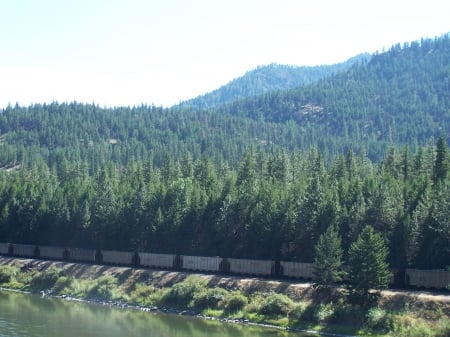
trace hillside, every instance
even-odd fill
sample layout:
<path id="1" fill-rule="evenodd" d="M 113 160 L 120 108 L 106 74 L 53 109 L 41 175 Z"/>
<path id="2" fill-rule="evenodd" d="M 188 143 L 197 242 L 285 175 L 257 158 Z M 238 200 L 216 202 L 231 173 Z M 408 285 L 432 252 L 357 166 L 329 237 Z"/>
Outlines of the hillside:
<path id="1" fill-rule="evenodd" d="M 29 107 L 9 106 L 0 113 L 0 141 L 5 150 L 0 154 L 0 167 L 10 168 L 23 161 L 24 157 L 33 161 L 38 158 L 51 163 L 58 162 L 61 157 L 72 158 L 75 151 L 78 161 L 88 160 L 98 167 L 111 160 L 125 164 L 131 160 L 146 160 L 150 158 L 159 166 L 168 158 L 211 158 L 215 163 L 226 162 L 235 168 L 249 146 L 267 153 L 305 151 L 317 146 L 327 161 L 351 150 L 360 153 L 367 153 L 372 160 L 379 161 L 390 146 L 407 146 L 413 151 L 442 135 L 447 138 L 450 133 L 450 39 L 448 35 L 436 39 L 396 45 L 386 52 L 373 55 L 371 60 L 353 63 L 348 70 L 339 72 L 331 76 L 329 72 L 338 70 L 337 65 L 327 69 L 278 66 L 262 67 L 220 89 L 217 93 L 229 90 L 226 101 L 234 98 L 234 101 L 207 109 L 175 107 L 169 110 L 151 106 L 122 107 L 112 109 L 76 103 L 35 104 Z M 261 95 L 238 99 L 241 91 L 247 95 L 268 88 L 282 88 L 281 82 L 292 86 L 309 71 L 315 74 L 315 82 L 292 89 L 271 91 Z M 207 96 L 193 100 L 203 106 L 210 106 Z M 243 87 L 245 83 L 254 85 L 254 89 L 236 90 L 232 87 Z M 356 60 L 350 60 L 338 68 L 347 67 Z M 304 75 L 295 75 L 296 70 Z M 327 72 L 328 77 L 320 79 Z"/>
<path id="2" fill-rule="evenodd" d="M 238 101 L 217 108 L 218 113 L 249 117 L 261 121 L 283 123 L 294 121 L 302 132 L 304 137 L 324 151 L 337 148 L 341 151 L 347 148 L 358 148 L 368 152 L 369 156 L 377 160 L 391 144 L 406 145 L 412 148 L 440 135 L 450 135 L 450 60 L 450 38 L 448 34 L 433 40 L 423 40 L 394 46 L 385 53 L 376 54 L 366 63 L 353 65 L 349 70 L 324 79 L 310 85 L 280 92 L 271 92 L 261 96 Z"/>
<path id="3" fill-rule="evenodd" d="M 10 265 L 19 267 L 24 271 L 35 271 L 44 272 L 56 268 L 62 270 L 65 275 L 79 279 L 97 279 L 103 276 L 112 276 L 118 279 L 122 288 L 133 289 L 136 283 L 144 283 L 157 288 L 167 288 L 182 282 L 190 275 L 194 274 L 207 281 L 207 288 L 221 287 L 230 290 L 239 290 L 249 295 L 256 292 L 273 293 L 271 292 L 282 293 L 297 301 L 308 300 L 320 300 L 320 291 L 313 287 L 312 283 L 296 280 L 276 280 L 245 276 L 236 276 L 199 273 L 191 273 L 179 271 L 170 271 L 150 269 L 139 269 L 127 267 L 97 265 L 39 260 L 23 258 L 12 258 L 0 256 L 0 266 Z M 418 309 L 422 306 L 428 306 L 432 307 L 434 303 L 441 303 L 446 316 L 450 316 L 450 295 L 444 292 L 393 290 L 386 290 L 381 292 L 383 296 L 382 304 L 390 309 L 401 310 L 404 303 L 409 303 Z"/>
<path id="4" fill-rule="evenodd" d="M 347 70 L 354 64 L 370 58 L 370 54 L 360 54 L 344 62 L 331 65 L 309 66 L 299 66 L 272 64 L 265 66 L 260 66 L 253 70 L 249 71 L 241 77 L 235 79 L 223 86 L 211 92 L 181 103 L 176 107 L 196 109 L 203 109 L 213 107 L 245 98 L 257 96 L 273 91 L 278 91 L 290 89 L 310 84 L 322 79 Z"/>
<path id="5" fill-rule="evenodd" d="M 273 92 L 204 110 L 147 106 L 104 108 L 91 104 L 65 103 L 36 104 L 28 107 L 9 106 L 0 113 L 0 241 L 83 247 L 177 253 L 193 255 L 283 259 L 308 262 L 313 261 L 315 243 L 331 224 L 338 228 L 345 253 L 366 225 L 373 226 L 382 236 L 389 250 L 388 262 L 395 267 L 447 268 L 450 260 L 448 221 L 450 217 L 450 169 L 448 143 L 450 132 L 450 37 L 443 37 L 395 46 L 385 53 L 375 54 L 369 61 L 355 64 L 348 70 L 299 88 Z"/>

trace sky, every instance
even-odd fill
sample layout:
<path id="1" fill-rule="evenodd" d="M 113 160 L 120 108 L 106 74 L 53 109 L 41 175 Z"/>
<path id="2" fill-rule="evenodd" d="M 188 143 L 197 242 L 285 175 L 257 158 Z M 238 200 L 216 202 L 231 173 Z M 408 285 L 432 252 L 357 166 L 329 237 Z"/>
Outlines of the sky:
<path id="1" fill-rule="evenodd" d="M 0 0 L 0 108 L 16 103 L 27 106 L 34 103 L 71 102 L 95 103 L 101 106 L 130 106 L 144 104 L 169 106 L 211 91 L 259 66 L 273 63 L 303 66 L 338 63 L 363 52 L 380 52 L 395 44 L 435 37 L 450 32 L 447 0 L 412 1 L 392 0 L 133 0 Z"/>

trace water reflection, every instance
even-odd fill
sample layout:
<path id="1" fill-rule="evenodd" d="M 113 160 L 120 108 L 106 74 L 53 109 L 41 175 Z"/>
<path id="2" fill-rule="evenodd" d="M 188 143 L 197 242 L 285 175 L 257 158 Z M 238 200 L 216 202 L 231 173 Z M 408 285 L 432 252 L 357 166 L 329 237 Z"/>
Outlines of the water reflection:
<path id="1" fill-rule="evenodd" d="M 122 337 L 126 336 L 139 337 L 241 337 L 249 336 L 258 337 L 298 337 L 307 335 L 274 329 L 265 329 L 258 327 L 235 325 L 189 317 L 141 311 L 133 309 L 125 309 L 111 308 L 99 305 L 89 304 L 50 298 L 44 298 L 34 295 L 0 291 L 0 337 L 14 337 L 18 336 L 41 337 L 66 337 L 95 336 Z"/>

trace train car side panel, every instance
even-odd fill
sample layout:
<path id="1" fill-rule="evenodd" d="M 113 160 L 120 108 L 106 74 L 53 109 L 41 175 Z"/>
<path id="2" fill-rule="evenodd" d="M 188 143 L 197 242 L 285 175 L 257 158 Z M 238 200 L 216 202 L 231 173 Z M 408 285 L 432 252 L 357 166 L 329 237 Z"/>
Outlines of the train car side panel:
<path id="1" fill-rule="evenodd" d="M 312 263 L 290 262 L 284 261 L 280 261 L 280 264 L 282 272 L 281 271 L 282 276 L 297 278 L 312 279 L 314 279 L 314 264 Z"/>
<path id="2" fill-rule="evenodd" d="M 140 265 L 143 266 L 147 267 L 168 268 L 174 268 L 175 263 L 176 255 L 170 254 L 164 254 L 144 253 L 140 253 L 142 252 L 138 253 L 140 260 Z"/>
<path id="3" fill-rule="evenodd" d="M 32 245 L 20 244 L 13 244 L 13 255 L 23 257 L 35 257 L 36 253 L 36 246 Z"/>
<path id="4" fill-rule="evenodd" d="M 0 254 L 6 255 L 9 254 L 9 250 L 10 244 L 8 243 L 0 243 Z"/>
<path id="5" fill-rule="evenodd" d="M 56 259 L 64 259 L 64 256 L 65 248 L 57 247 L 43 246 L 39 246 L 39 255 L 41 258 Z"/>
<path id="6" fill-rule="evenodd" d="M 447 288 L 450 284 L 450 271 L 440 270 L 426 270 L 410 269 L 406 269 L 406 273 L 407 283 L 412 286 L 419 287 L 431 288 L 442 289 Z"/>
<path id="7" fill-rule="evenodd" d="M 82 262 L 95 263 L 96 261 L 96 251 L 91 249 L 75 248 L 70 248 L 69 251 L 69 260 L 72 261 Z"/>
<path id="8" fill-rule="evenodd" d="M 102 257 L 102 262 L 108 264 L 128 265 L 132 265 L 133 263 L 133 253 L 129 252 L 117 251 L 103 250 L 101 251 Z"/>
<path id="9" fill-rule="evenodd" d="M 220 267 L 222 258 L 218 257 L 212 257 L 192 256 L 188 256 L 182 255 L 181 258 L 181 269 L 200 271 L 207 271 L 216 272 L 220 271 Z"/>
<path id="10" fill-rule="evenodd" d="M 274 261 L 268 260 L 260 260 L 242 259 L 238 259 L 229 258 L 227 261 L 229 265 L 229 271 L 232 273 L 240 274 L 259 275 L 268 276 L 272 275 L 275 265 Z"/>

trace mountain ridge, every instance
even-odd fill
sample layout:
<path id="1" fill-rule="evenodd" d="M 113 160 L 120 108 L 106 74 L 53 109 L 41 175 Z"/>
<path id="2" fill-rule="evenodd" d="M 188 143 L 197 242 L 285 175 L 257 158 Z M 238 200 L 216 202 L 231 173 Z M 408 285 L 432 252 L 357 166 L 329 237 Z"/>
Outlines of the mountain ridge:
<path id="1" fill-rule="evenodd" d="M 370 58 L 370 54 L 366 53 L 361 53 L 343 62 L 329 65 L 305 66 L 301 66 L 273 63 L 266 65 L 261 65 L 252 70 L 247 71 L 244 75 L 236 78 L 214 90 L 191 99 L 181 102 L 173 107 L 184 108 L 200 109 L 209 108 L 228 103 L 232 101 L 260 95 L 272 91 L 291 89 L 296 87 L 313 83 L 321 79 L 346 70 L 354 64 Z"/>
<path id="2" fill-rule="evenodd" d="M 260 96 L 240 100 L 223 105 L 216 109 L 221 113 L 247 117 L 268 122 L 283 123 L 293 121 L 315 140 L 311 143 L 322 143 L 321 149 L 332 148 L 335 142 L 346 144 L 341 148 L 346 148 L 361 144 L 368 148 L 378 142 L 383 144 L 384 151 L 392 144 L 410 145 L 413 149 L 417 144 L 423 144 L 428 139 L 444 135 L 448 141 L 450 134 L 450 61 L 450 38 L 447 34 L 440 37 L 407 43 L 394 45 L 385 53 L 375 54 L 366 62 L 356 63 L 346 71 L 320 80 L 309 85 L 287 90 L 271 92 Z M 331 137 L 328 141 L 323 142 L 313 130 L 318 130 L 321 136 Z M 380 152 L 371 154 L 375 157 L 379 156 Z"/>
<path id="3" fill-rule="evenodd" d="M 279 151 L 307 151 L 312 147 L 319 149 L 328 160 L 350 150 L 367 154 L 372 160 L 379 161 L 391 146 L 407 146 L 413 151 L 442 135 L 448 141 L 450 136 L 450 38 L 448 34 L 440 37 L 396 45 L 383 53 L 376 53 L 370 58 L 353 63 L 348 69 L 308 84 L 285 90 L 272 90 L 260 95 L 242 98 L 204 109 L 178 106 L 169 108 L 142 105 L 133 107 L 102 108 L 92 104 L 67 103 L 35 104 L 28 107 L 9 106 L 0 113 L 0 141 L 5 150 L 0 156 L 0 167 L 13 167 L 24 158 L 40 157 L 47 161 L 55 162 L 55 151 L 69 158 L 75 147 L 77 156 L 98 162 L 96 166 L 113 158 L 124 165 L 131 158 L 139 160 L 152 157 L 159 166 L 168 157 L 184 158 L 188 154 L 195 159 L 207 156 L 216 162 L 226 161 L 235 167 L 248 148 L 275 153 Z M 290 66 L 274 66 L 259 69 L 286 69 Z"/>

